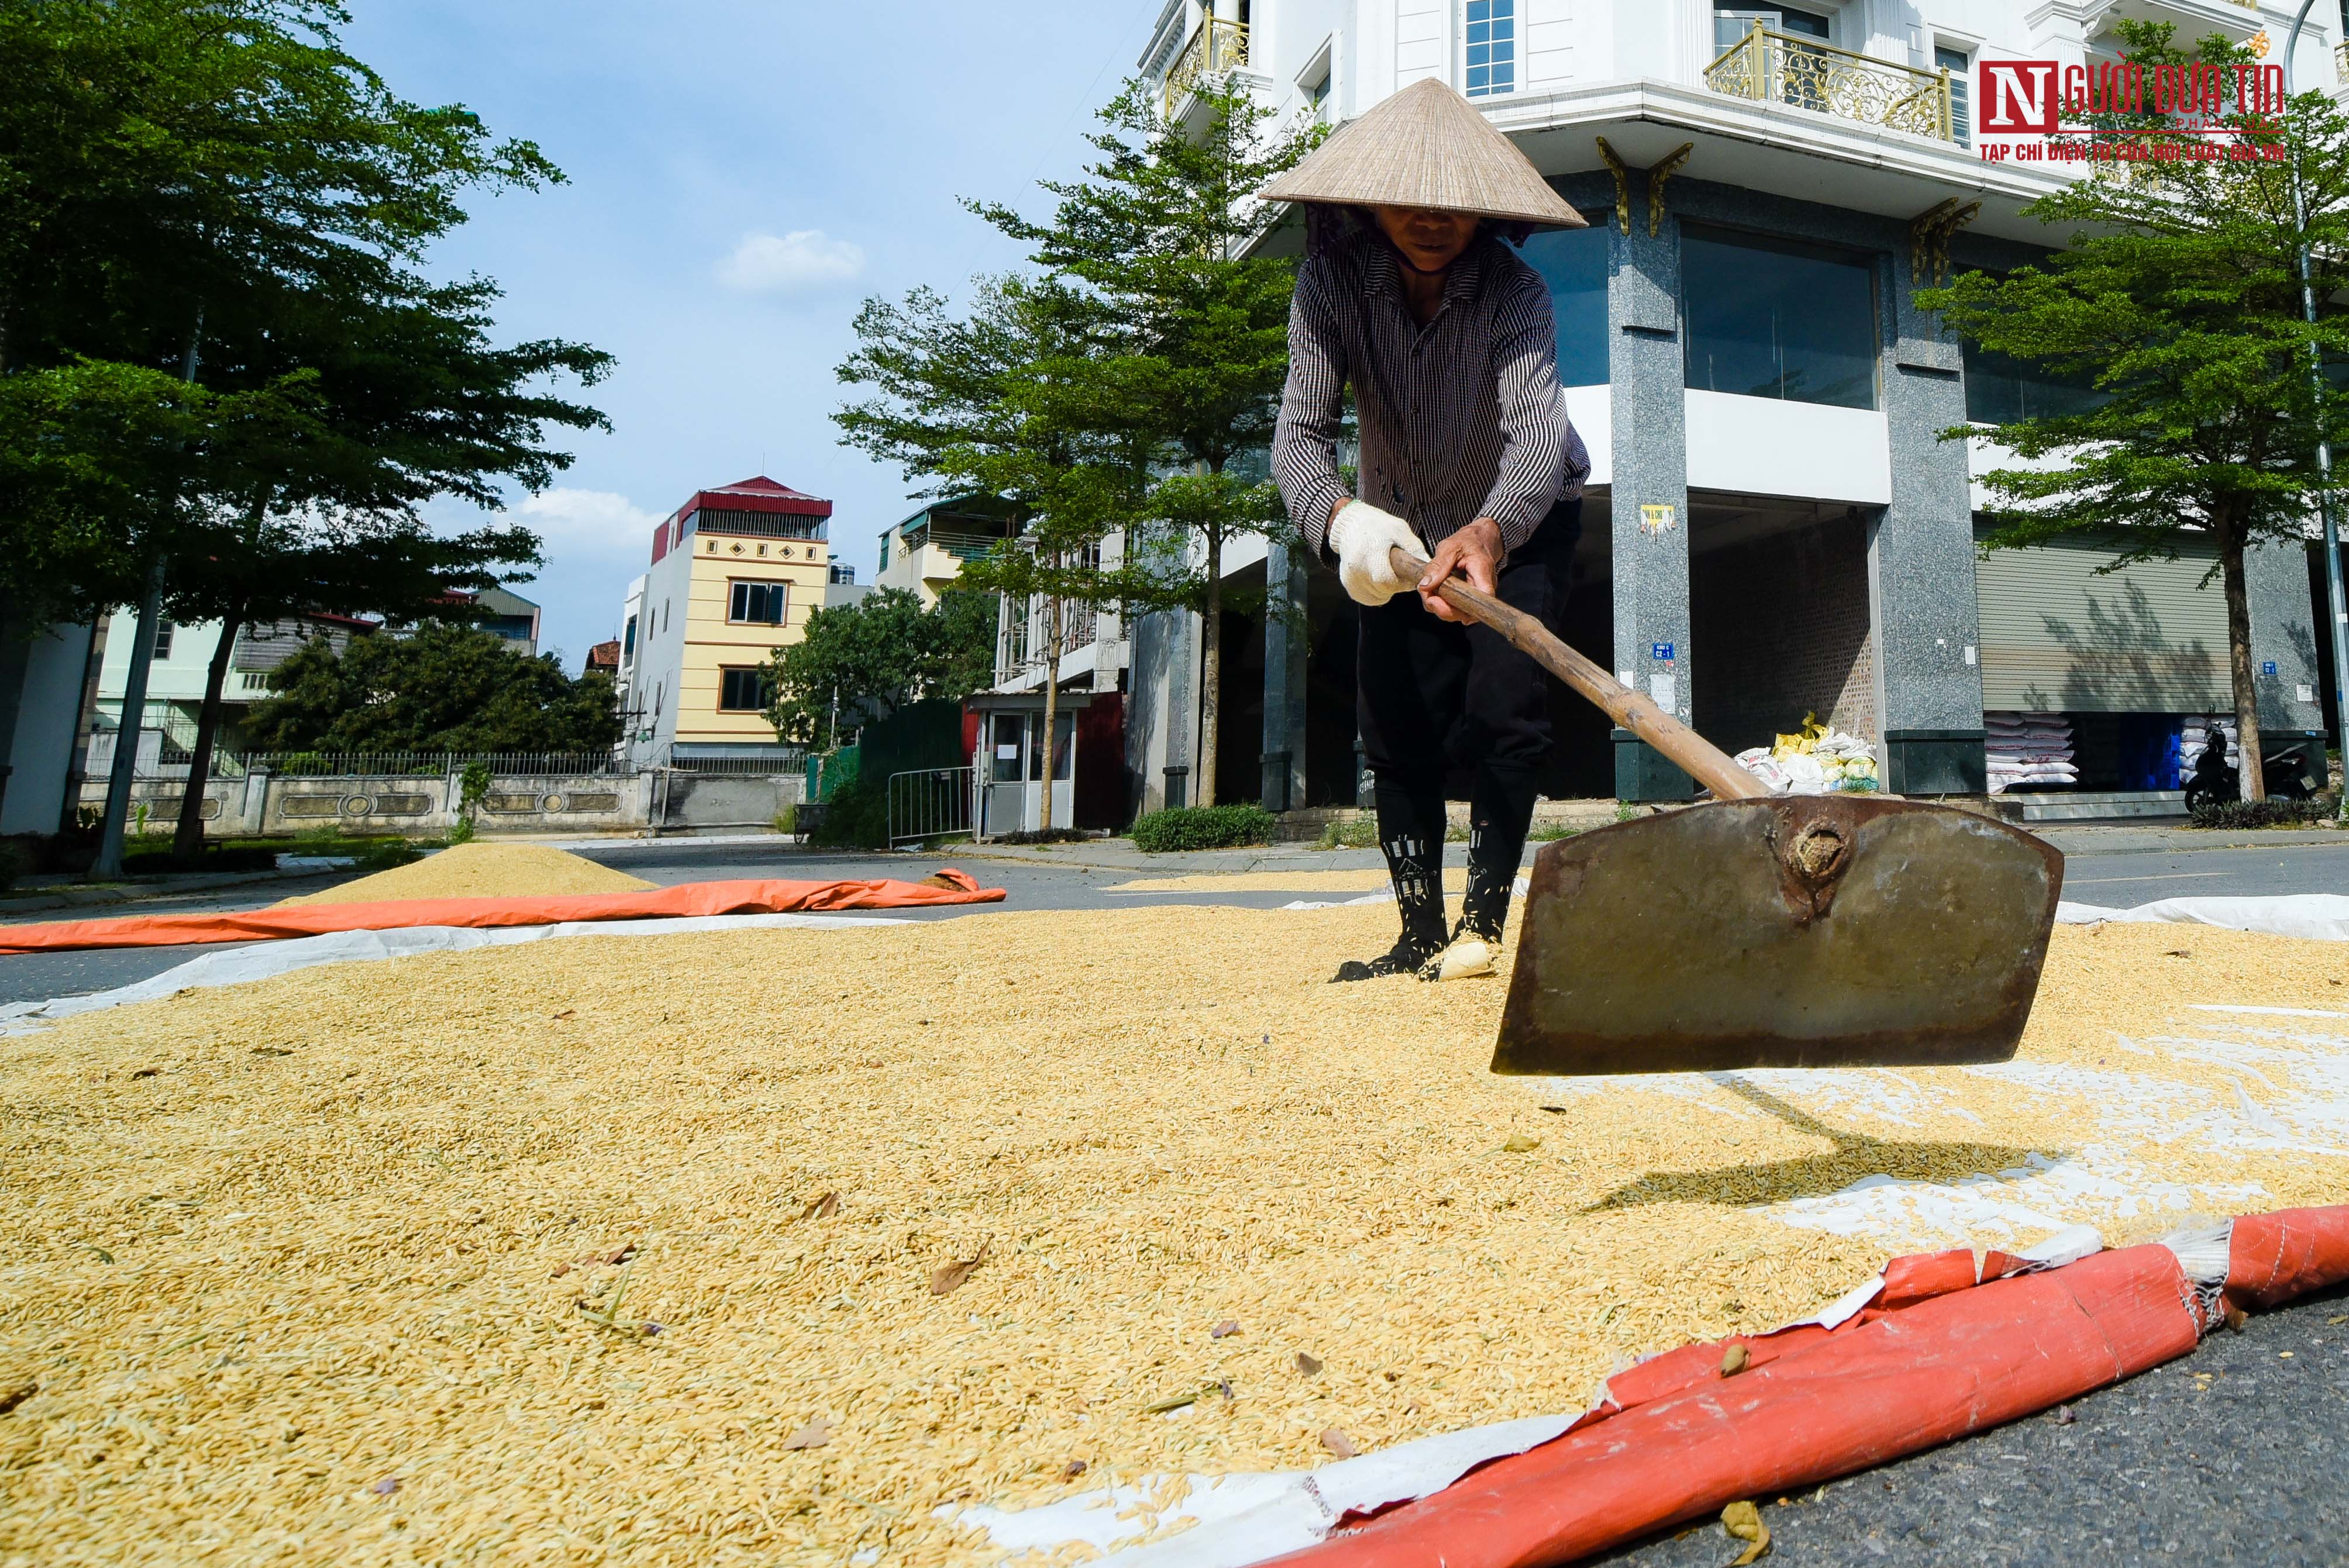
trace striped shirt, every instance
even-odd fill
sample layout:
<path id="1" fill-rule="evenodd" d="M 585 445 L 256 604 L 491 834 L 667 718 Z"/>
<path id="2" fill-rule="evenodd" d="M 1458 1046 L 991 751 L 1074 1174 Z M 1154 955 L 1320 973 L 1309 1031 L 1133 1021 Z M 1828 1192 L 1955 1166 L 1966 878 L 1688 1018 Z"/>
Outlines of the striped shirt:
<path id="1" fill-rule="evenodd" d="M 1315 555 L 1328 557 L 1326 535 L 1333 507 L 1347 492 L 1336 461 L 1345 386 L 1353 388 L 1361 441 L 1359 498 L 1403 517 L 1430 546 L 1484 516 L 1498 523 L 1506 552 L 1522 547 L 1557 500 L 1579 496 L 1591 462 L 1568 416 L 1557 377 L 1555 333 L 1549 294 L 1538 274 L 1495 239 L 1480 238 L 1446 272 L 1439 311 L 1423 328 L 1409 315 L 1398 261 L 1387 245 L 1364 232 L 1299 265 L 1289 328 L 1290 364 L 1273 443 L 1272 466 L 1291 518 Z"/>

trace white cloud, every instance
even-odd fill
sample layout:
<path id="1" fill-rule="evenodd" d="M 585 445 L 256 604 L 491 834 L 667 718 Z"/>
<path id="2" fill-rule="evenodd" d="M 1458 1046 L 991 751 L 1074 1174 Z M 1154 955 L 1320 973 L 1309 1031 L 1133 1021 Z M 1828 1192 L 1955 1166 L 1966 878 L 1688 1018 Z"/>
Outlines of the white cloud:
<path id="1" fill-rule="evenodd" d="M 745 234 L 734 252 L 715 268 L 719 282 L 731 289 L 747 294 L 785 294 L 848 282 L 860 274 L 865 261 L 864 251 L 852 242 L 832 238 L 820 230 L 800 230 L 781 236 L 754 232 Z"/>
<path id="2" fill-rule="evenodd" d="M 664 514 L 644 510 L 616 492 L 558 487 L 521 499 L 511 511 L 516 520 L 540 535 L 551 568 L 567 555 L 644 554 L 648 552 L 652 531 Z"/>

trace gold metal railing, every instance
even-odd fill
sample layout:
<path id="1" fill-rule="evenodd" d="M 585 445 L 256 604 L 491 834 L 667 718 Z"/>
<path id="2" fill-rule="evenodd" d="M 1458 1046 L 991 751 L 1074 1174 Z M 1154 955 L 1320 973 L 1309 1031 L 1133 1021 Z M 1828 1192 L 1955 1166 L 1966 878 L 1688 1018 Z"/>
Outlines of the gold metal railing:
<path id="1" fill-rule="evenodd" d="M 1170 118 L 1204 76 L 1246 66 L 1248 57 L 1248 29 L 1245 24 L 1219 19 L 1209 15 L 1184 46 L 1167 73 L 1164 86 L 1164 113 Z"/>
<path id="2" fill-rule="evenodd" d="M 2336 44 L 2334 51 L 2337 80 L 2349 84 L 2349 38 Z"/>
<path id="3" fill-rule="evenodd" d="M 1928 72 L 1837 48 L 1813 38 L 1774 32 L 1758 24 L 1704 70 L 1704 81 L 1711 90 L 1760 101 L 1773 101 L 1944 141 L 1954 141 L 1951 76 L 1946 68 Z"/>

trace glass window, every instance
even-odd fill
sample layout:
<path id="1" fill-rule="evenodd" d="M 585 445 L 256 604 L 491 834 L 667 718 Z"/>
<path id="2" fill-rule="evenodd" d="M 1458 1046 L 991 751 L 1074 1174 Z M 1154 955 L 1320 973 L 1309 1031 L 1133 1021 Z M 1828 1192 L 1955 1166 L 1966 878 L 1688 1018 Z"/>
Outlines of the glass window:
<path id="1" fill-rule="evenodd" d="M 1971 146 L 1971 133 L 1970 98 L 1971 57 L 1963 49 L 1937 46 L 1935 52 L 1935 67 L 1948 69 L 1951 75 L 1951 119 L 1954 136 L 1960 145 Z"/>
<path id="2" fill-rule="evenodd" d="M 1542 276 L 1550 292 L 1556 327 L 1559 381 L 1562 386 L 1598 386 L 1609 381 L 1608 321 L 1609 245 L 1607 227 L 1602 223 L 1582 230 L 1538 232 L 1528 238 L 1521 252 L 1525 260 Z"/>
<path id="3" fill-rule="evenodd" d="M 1682 249 L 1686 383 L 1691 388 L 1860 408 L 1876 407 L 1877 346 L 1873 266 L 1863 257 L 1813 245 L 1683 225 Z"/>
<path id="4" fill-rule="evenodd" d="M 636 625 L 636 617 L 631 615 L 626 622 L 624 634 L 623 650 L 624 658 L 632 656 L 635 650 Z"/>
<path id="5" fill-rule="evenodd" d="M 729 618 L 731 623 L 779 625 L 784 623 L 788 584 L 780 583 L 736 581 L 732 583 Z"/>
<path id="6" fill-rule="evenodd" d="M 1473 98 L 1511 91 L 1515 88 L 1516 0 L 1465 0 L 1465 96 Z"/>
<path id="7" fill-rule="evenodd" d="M 740 712 L 762 711 L 771 701 L 771 686 L 762 670 L 755 667 L 726 667 L 721 670 L 721 687 L 719 705 L 719 711 Z"/>
<path id="8" fill-rule="evenodd" d="M 1021 781 L 1026 748 L 1024 715 L 999 712 L 992 717 L 992 744 L 988 765 L 990 782 L 1013 783 Z"/>
<path id="9" fill-rule="evenodd" d="M 2109 395 L 2095 388 L 2091 375 L 2061 373 L 2041 363 L 1987 349 L 1967 340 L 1962 345 L 1967 416 L 1970 421 L 1997 425 L 2025 418 L 2062 416 L 2090 411 L 2109 400 Z"/>
<path id="10" fill-rule="evenodd" d="M 171 655 L 175 628 L 171 621 L 162 621 L 159 623 L 151 660 L 156 662 L 168 661 Z"/>

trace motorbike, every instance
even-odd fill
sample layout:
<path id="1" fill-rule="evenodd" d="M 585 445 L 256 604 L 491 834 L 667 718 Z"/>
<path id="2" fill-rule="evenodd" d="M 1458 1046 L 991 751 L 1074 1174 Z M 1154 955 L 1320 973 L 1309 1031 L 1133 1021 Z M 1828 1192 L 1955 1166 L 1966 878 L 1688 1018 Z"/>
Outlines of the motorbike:
<path id="1" fill-rule="evenodd" d="M 2270 750 L 2263 748 L 2262 773 L 2268 797 L 2298 799 L 2312 798 L 2323 785 L 2322 764 L 2306 741 L 2297 741 Z M 2189 814 L 2203 806 L 2236 801 L 2241 798 L 2240 770 L 2227 762 L 2224 741 L 2215 741 L 2204 749 L 2184 785 L 2185 803 Z"/>

